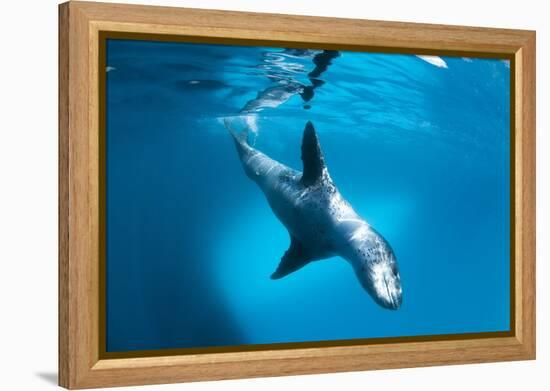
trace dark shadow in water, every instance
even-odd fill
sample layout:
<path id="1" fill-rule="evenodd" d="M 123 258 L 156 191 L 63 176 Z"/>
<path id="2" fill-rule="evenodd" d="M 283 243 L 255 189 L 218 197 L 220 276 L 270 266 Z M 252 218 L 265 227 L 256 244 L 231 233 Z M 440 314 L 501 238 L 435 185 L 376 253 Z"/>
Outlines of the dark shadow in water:
<path id="1" fill-rule="evenodd" d="M 315 94 L 315 89 L 321 87 L 325 82 L 319 78 L 329 67 L 332 63 L 332 60 L 340 56 L 340 52 L 332 50 L 323 50 L 313 56 L 312 61 L 315 66 L 313 70 L 307 74 L 310 84 L 304 84 L 296 79 L 295 76 L 286 69 L 284 61 L 272 64 L 267 68 L 268 72 L 266 76 L 273 84 L 265 89 L 258 92 L 256 97 L 248 102 L 239 112 L 245 114 L 260 111 L 267 107 L 275 107 L 283 103 L 289 99 L 294 95 L 299 94 L 302 99 L 305 103 L 303 107 L 306 109 L 312 108 L 310 102 L 313 98 Z M 289 54 L 295 57 L 299 57 L 308 58 L 311 54 L 311 50 L 285 49 L 283 53 Z M 265 69 L 265 62 L 256 67 Z"/>
<path id="2" fill-rule="evenodd" d="M 36 375 L 36 376 L 46 382 L 52 385 L 58 385 L 58 376 L 57 372 L 39 372 L 34 374 Z"/>
<path id="3" fill-rule="evenodd" d="M 205 72 L 204 68 L 194 65 L 186 63 L 169 62 L 171 63 L 166 63 L 162 64 L 162 66 L 170 71 L 185 72 Z"/>
<path id="4" fill-rule="evenodd" d="M 325 72 L 332 63 L 332 60 L 336 58 L 340 55 L 339 51 L 331 50 L 325 50 L 318 54 L 313 58 L 313 62 L 315 66 L 314 70 L 309 73 L 308 76 L 311 80 L 317 78 L 322 75 L 321 74 Z"/>
<path id="5" fill-rule="evenodd" d="M 232 178 L 218 175 L 228 163 L 238 165 L 233 154 L 234 148 L 229 137 L 206 137 L 202 133 L 186 132 L 184 142 L 178 138 L 181 133 L 168 131 L 170 125 L 157 120 L 161 115 L 143 115 L 139 112 L 132 117 L 117 111 L 117 119 L 108 116 L 109 128 L 118 130 L 109 134 L 108 214 L 110 238 L 107 267 L 108 305 L 107 351 L 120 351 L 234 345 L 246 343 L 246 339 L 234 319 L 226 299 L 217 284 L 215 276 L 215 238 L 219 235 L 217 223 L 226 209 L 242 203 L 239 199 L 219 196 L 219 189 L 232 188 Z M 128 142 L 122 142 L 129 135 L 131 140 L 146 140 L 152 147 L 139 150 L 127 148 Z"/>
<path id="6" fill-rule="evenodd" d="M 315 64 L 315 68 L 308 75 L 311 85 L 304 87 L 302 93 L 300 94 L 302 98 L 306 103 L 310 101 L 314 96 L 314 90 L 322 86 L 325 82 L 319 78 L 328 68 L 332 64 L 332 60 L 336 58 L 340 55 L 339 51 L 329 50 L 324 50 L 324 51 L 315 55 L 313 59 L 313 63 Z M 308 110 L 311 106 L 307 104 L 303 107 Z"/>
<path id="7" fill-rule="evenodd" d="M 223 82 L 218 80 L 204 79 L 199 79 L 197 80 L 178 80 L 174 82 L 174 86 L 179 90 L 215 90 L 229 87 Z"/>

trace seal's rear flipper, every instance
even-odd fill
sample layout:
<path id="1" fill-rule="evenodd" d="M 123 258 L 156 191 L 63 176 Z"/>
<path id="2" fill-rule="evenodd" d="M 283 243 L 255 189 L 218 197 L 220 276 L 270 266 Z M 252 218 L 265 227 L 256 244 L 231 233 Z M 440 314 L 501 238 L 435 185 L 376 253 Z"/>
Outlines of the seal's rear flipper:
<path id="1" fill-rule="evenodd" d="M 276 271 L 271 275 L 271 279 L 278 279 L 282 278 L 291 273 L 298 270 L 304 266 L 311 261 L 304 250 L 302 244 L 295 238 L 291 236 L 291 243 L 289 249 L 285 253 L 281 260 Z"/>
<path id="2" fill-rule="evenodd" d="M 223 121 L 226 128 L 231 135 L 234 141 L 240 158 L 242 158 L 246 153 L 250 151 L 250 147 L 248 143 L 248 128 L 245 128 L 240 132 L 235 131 L 232 127 L 230 122 L 228 118 L 224 118 Z"/>
<path id="3" fill-rule="evenodd" d="M 232 128 L 231 124 L 228 118 L 224 118 L 223 121 L 226 128 L 229 132 L 237 144 L 248 144 L 248 128 L 246 128 L 246 127 L 239 132 Z"/>

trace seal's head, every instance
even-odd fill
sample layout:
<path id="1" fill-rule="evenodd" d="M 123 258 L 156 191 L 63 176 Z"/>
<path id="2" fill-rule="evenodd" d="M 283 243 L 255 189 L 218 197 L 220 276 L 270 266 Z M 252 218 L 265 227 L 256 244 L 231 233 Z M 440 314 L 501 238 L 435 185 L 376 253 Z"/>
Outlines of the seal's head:
<path id="1" fill-rule="evenodd" d="M 397 264 L 396 258 L 390 246 L 383 237 L 370 227 L 363 227 L 364 231 L 352 241 L 353 246 L 350 258 L 351 263 L 361 284 L 378 304 L 385 308 L 396 310 L 401 306 L 402 300 L 402 290 L 400 276 Z"/>
<path id="2" fill-rule="evenodd" d="M 371 263 L 366 274 L 363 278 L 368 279 L 371 294 L 376 302 L 385 308 L 396 310 L 401 306 L 402 300 L 402 291 L 400 277 L 396 262 L 392 252 L 390 259 L 378 259 L 380 260 Z"/>

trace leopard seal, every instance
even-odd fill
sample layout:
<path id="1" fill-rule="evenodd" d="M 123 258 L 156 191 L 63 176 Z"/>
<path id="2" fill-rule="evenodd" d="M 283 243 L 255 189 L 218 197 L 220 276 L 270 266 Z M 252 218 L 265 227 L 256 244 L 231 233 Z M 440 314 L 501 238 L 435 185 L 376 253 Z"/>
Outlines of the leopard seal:
<path id="1" fill-rule="evenodd" d="M 307 121 L 303 134 L 301 150 L 303 173 L 295 170 L 271 158 L 251 146 L 248 142 L 247 130 L 237 132 L 231 128 L 227 118 L 224 123 L 234 139 L 238 154 L 246 175 L 258 185 L 264 194 L 273 212 L 287 229 L 290 237 L 290 244 L 271 278 L 280 279 L 300 269 L 311 262 L 338 256 L 347 261 L 352 267 L 358 280 L 362 286 L 378 304 L 384 308 L 396 310 L 402 305 L 402 292 L 401 281 L 396 258 L 390 245 L 378 232 L 359 216 L 341 194 L 329 174 L 316 132 L 312 123 Z"/>

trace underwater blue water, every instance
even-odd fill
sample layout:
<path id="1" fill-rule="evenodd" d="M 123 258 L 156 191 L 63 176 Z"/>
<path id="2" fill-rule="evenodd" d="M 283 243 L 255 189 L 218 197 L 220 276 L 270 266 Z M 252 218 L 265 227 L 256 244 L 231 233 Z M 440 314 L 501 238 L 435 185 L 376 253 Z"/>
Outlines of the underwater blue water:
<path id="1" fill-rule="evenodd" d="M 507 61 L 455 57 L 423 58 L 411 55 L 341 52 L 316 68 L 320 51 L 108 39 L 107 44 L 106 210 L 107 254 L 107 351 L 116 351 L 314 341 L 382 337 L 506 331 L 510 329 L 510 72 Z M 288 233 L 270 209 L 261 190 L 244 174 L 232 141 L 221 120 L 230 117 L 238 127 L 250 126 L 255 147 L 286 165 L 302 171 L 300 143 L 306 121 L 314 122 L 331 176 L 345 198 L 391 244 L 399 264 L 404 298 L 400 309 L 393 311 L 378 306 L 360 285 L 348 263 L 337 257 L 312 263 L 279 281 L 269 279 L 289 245 Z"/>

